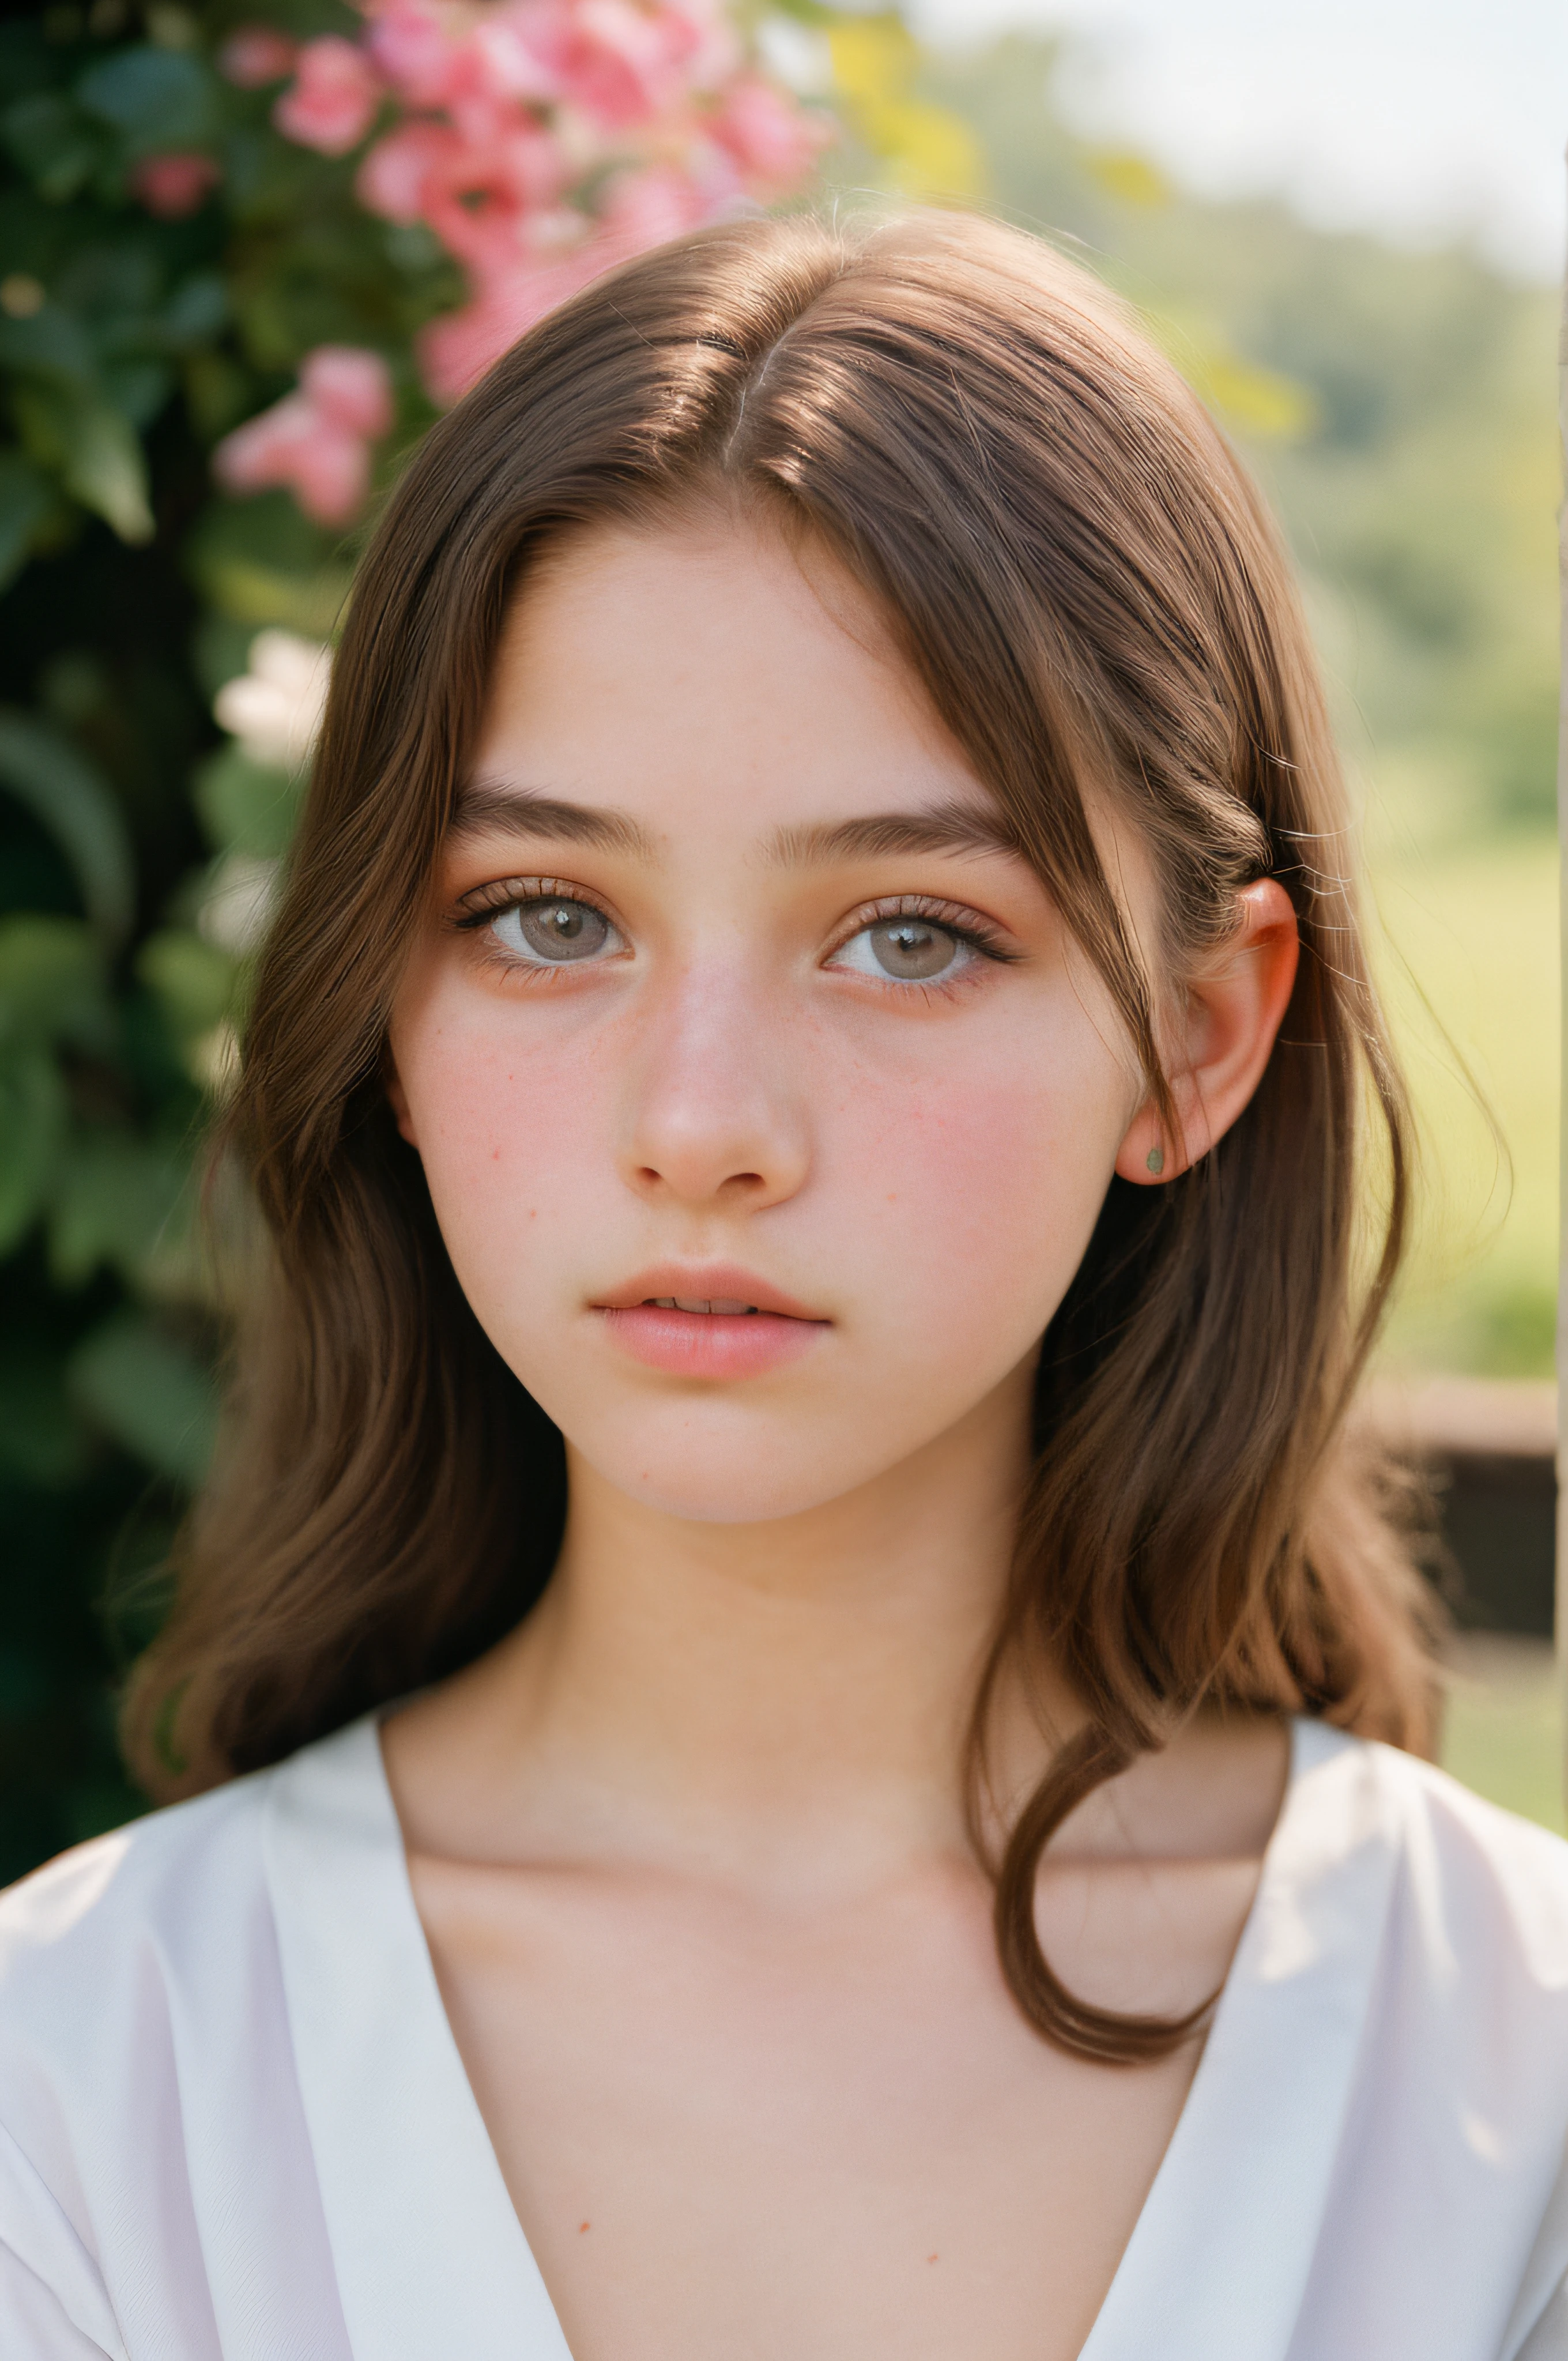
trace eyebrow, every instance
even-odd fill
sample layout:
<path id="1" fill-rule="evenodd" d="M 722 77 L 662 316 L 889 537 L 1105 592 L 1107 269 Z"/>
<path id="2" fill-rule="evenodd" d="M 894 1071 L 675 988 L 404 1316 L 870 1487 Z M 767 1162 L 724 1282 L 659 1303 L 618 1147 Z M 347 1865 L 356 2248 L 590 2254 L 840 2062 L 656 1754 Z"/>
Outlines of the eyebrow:
<path id="1" fill-rule="evenodd" d="M 776 831 L 766 847 L 766 858 L 783 866 L 806 866 L 887 854 L 952 852 L 1002 852 L 1019 858 L 1022 847 L 1000 813 L 992 815 L 982 808 L 955 802 L 913 812 L 891 812 L 835 823 L 784 828 Z"/>
<path id="2" fill-rule="evenodd" d="M 794 869 L 896 854 L 1002 852 L 1018 859 L 1022 849 L 1002 816 L 970 805 L 953 802 L 916 811 L 873 814 L 839 822 L 782 827 L 767 840 L 762 855 L 772 864 Z M 589 846 L 652 862 L 658 856 L 652 832 L 631 816 L 601 807 L 585 807 L 530 789 L 481 779 L 462 784 L 456 792 L 448 833 L 459 838 L 494 831 Z"/>
<path id="3" fill-rule="evenodd" d="M 489 780 L 466 781 L 456 789 L 447 834 L 462 839 L 493 831 L 580 844 L 652 861 L 658 851 L 652 834 L 630 816 L 601 807 L 585 807 L 524 788 L 504 786 Z"/>

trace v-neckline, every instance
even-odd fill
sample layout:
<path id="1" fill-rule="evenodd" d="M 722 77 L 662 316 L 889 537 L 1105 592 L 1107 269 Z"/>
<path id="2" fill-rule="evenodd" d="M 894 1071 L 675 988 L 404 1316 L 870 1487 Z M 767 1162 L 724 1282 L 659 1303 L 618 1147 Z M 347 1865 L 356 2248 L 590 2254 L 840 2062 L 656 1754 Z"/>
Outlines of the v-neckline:
<path id="1" fill-rule="evenodd" d="M 571 2361 L 570 2348 L 512 2202 L 451 2030 L 411 1886 L 402 1839 L 373 1715 L 295 1756 L 270 1775 L 264 1849 L 295 2063 L 355 2361 L 428 2361 L 433 2352 L 462 2353 L 465 2361 Z M 1293 1723 L 1289 1778 L 1251 1909 L 1182 2113 L 1079 2361 L 1284 2361 L 1315 2246 L 1352 2084 L 1393 1883 L 1398 1840 L 1372 1751 L 1317 1722 Z"/>

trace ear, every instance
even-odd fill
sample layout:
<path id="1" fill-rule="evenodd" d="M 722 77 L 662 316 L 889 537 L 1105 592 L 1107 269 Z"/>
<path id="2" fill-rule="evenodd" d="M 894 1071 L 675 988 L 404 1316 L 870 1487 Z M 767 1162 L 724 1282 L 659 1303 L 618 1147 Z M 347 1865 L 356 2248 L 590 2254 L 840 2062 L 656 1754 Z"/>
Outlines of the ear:
<path id="1" fill-rule="evenodd" d="M 418 1142 L 405 1090 L 389 1046 L 384 1051 L 382 1065 L 382 1084 L 400 1135 L 417 1151 Z"/>
<path id="2" fill-rule="evenodd" d="M 1201 1159 L 1234 1123 L 1250 1101 L 1263 1075 L 1293 988 L 1299 956 L 1298 925 L 1290 900 L 1278 881 L 1266 878 L 1247 887 L 1237 897 L 1237 928 L 1212 959 L 1187 978 L 1179 1037 L 1173 1045 L 1171 1084 L 1182 1136 L 1172 1140 L 1155 1104 L 1144 1102 L 1124 1140 L 1113 1168 L 1124 1178 L 1146 1186 L 1168 1180 Z"/>

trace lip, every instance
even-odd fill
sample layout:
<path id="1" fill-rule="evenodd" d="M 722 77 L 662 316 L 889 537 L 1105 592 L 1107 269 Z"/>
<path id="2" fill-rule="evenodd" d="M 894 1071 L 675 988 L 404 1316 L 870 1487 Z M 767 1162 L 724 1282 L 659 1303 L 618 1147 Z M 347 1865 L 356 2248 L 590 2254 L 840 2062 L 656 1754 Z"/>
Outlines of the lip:
<path id="1" fill-rule="evenodd" d="M 807 1353 L 833 1323 L 771 1284 L 734 1265 L 653 1267 L 597 1300 L 591 1308 L 603 1320 L 614 1344 L 645 1366 L 674 1375 L 714 1382 L 762 1375 Z M 671 1308 L 656 1299 L 740 1302 L 755 1308 L 738 1313 L 695 1312 Z"/>
<path id="2" fill-rule="evenodd" d="M 622 1285 L 595 1299 L 594 1309 L 603 1311 L 640 1308 L 659 1298 L 738 1301 L 753 1307 L 756 1313 L 769 1313 L 801 1322 L 828 1325 L 823 1316 L 740 1266 L 718 1263 L 692 1265 L 671 1264 L 651 1267 Z M 685 1316 L 718 1318 L 726 1315 L 697 1314 Z"/>

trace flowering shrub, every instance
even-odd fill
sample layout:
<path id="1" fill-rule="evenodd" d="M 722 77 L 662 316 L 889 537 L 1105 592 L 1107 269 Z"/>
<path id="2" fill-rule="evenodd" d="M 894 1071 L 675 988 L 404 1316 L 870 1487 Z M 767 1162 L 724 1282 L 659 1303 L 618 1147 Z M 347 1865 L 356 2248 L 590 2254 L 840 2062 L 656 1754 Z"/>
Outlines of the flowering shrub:
<path id="1" fill-rule="evenodd" d="M 236 84 L 255 89 L 288 76 L 271 119 L 287 139 L 334 159 L 362 149 L 353 185 L 366 210 L 404 228 L 422 225 L 462 269 L 468 300 L 428 323 L 413 342 L 425 389 L 438 405 L 455 401 L 540 314 L 619 259 L 742 205 L 790 193 L 805 182 L 828 136 L 828 121 L 762 75 L 717 0 L 367 0 L 358 39 L 326 32 L 296 49 L 262 26 L 242 27 L 225 47 L 219 63 Z M 371 478 L 368 445 L 389 430 L 389 403 L 334 401 L 325 384 L 328 365 L 341 381 L 350 356 L 322 349 L 306 359 L 300 390 L 228 438 L 218 453 L 219 478 L 233 491 L 286 483 L 313 519 L 341 525 L 361 506 Z M 157 159 L 171 199 L 187 159 Z"/>
<path id="2" fill-rule="evenodd" d="M 218 447 L 214 459 L 214 474 L 225 488 L 239 494 L 279 485 L 290 488 L 307 514 L 324 525 L 345 525 L 360 511 L 370 485 L 370 446 L 389 433 L 395 418 L 389 369 L 379 354 L 353 347 L 323 345 L 307 356 L 301 368 L 299 390 L 235 431 Z"/>

